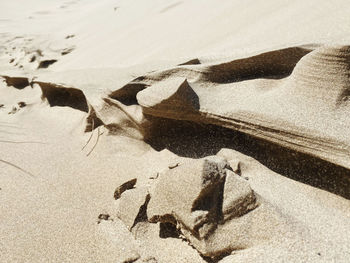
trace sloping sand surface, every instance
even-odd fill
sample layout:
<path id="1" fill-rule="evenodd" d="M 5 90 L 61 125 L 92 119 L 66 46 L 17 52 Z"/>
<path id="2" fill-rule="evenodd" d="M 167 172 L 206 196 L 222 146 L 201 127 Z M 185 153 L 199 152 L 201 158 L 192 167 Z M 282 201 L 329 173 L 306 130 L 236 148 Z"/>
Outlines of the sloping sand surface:
<path id="1" fill-rule="evenodd" d="M 223 262 L 350 262 L 350 141 L 349 137 L 350 55 L 349 1 L 261 1 L 131 0 L 13 0 L 0 3 L 0 262 Z"/>

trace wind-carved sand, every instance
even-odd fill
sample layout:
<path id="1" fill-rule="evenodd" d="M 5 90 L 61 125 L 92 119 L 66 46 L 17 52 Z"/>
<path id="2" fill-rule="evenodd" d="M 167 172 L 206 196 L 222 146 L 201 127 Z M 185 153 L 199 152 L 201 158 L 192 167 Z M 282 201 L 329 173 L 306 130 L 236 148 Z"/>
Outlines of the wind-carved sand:
<path id="1" fill-rule="evenodd" d="M 34 78 L 3 75 L 3 82 L 8 88 L 12 87 L 19 91 L 31 89 L 40 90 L 39 101 L 51 107 L 68 107 L 72 110 L 81 112 L 84 117 L 80 130 L 92 133 L 82 148 L 89 157 L 98 145 L 101 135 L 100 126 L 110 136 L 124 136 L 148 141 L 153 145 L 164 137 L 158 129 L 163 126 L 176 131 L 168 135 L 177 137 L 177 144 L 185 143 L 174 126 L 184 127 L 188 126 L 196 133 L 220 127 L 230 129 L 275 143 L 285 149 L 302 152 L 348 168 L 347 155 L 346 138 L 334 136 L 344 134 L 348 125 L 345 113 L 347 109 L 349 48 L 345 46 L 325 46 L 314 49 L 299 47 L 268 52 L 248 58 L 217 64 L 185 63 L 172 69 L 152 73 L 138 78 L 103 98 L 101 106 L 92 106 L 81 90 L 67 85 L 44 81 Z M 137 248 L 121 256 L 124 262 L 153 258 L 149 254 L 149 240 L 158 235 L 161 239 L 175 238 L 174 242 L 184 242 L 185 255 L 190 255 L 194 249 L 201 255 L 200 260 L 217 262 L 238 251 L 244 251 L 258 247 L 271 252 L 278 258 L 287 258 L 294 253 L 297 258 L 306 257 L 308 261 L 318 261 L 319 254 L 308 253 L 328 245 L 326 241 L 316 241 L 303 224 L 292 220 L 283 212 L 261 190 L 256 191 L 249 183 L 249 174 L 259 177 L 259 172 L 246 173 L 257 164 L 243 164 L 241 155 L 229 149 L 222 149 L 217 155 L 196 159 L 179 157 L 165 153 L 165 160 L 176 159 L 173 163 L 147 180 L 134 178 L 117 187 L 114 193 L 115 203 L 104 213 L 100 213 L 97 223 L 106 231 L 111 231 L 111 222 L 120 220 L 130 232 Z M 338 171 L 335 186 L 327 190 L 349 198 L 349 178 L 347 174 Z M 1 159 L 4 164 L 29 173 L 16 164 Z M 215 145 L 220 138 L 203 136 Z M 253 260 L 259 256 L 259 252 L 247 257 Z M 158 255 L 158 260 L 164 262 L 166 255 Z M 343 121 L 328 118 L 330 113 Z M 321 129 L 325 123 L 334 129 Z M 27 106 L 22 101 L 18 108 Z M 307 127 L 299 121 L 307 121 Z M 173 125 L 170 119 L 178 121 Z M 330 254 L 329 259 L 336 255 Z"/>
<path id="2" fill-rule="evenodd" d="M 316 249 L 314 242 L 322 242 L 313 240 L 303 225 L 297 222 L 290 224 L 290 219 L 267 199 L 255 192 L 249 184 L 250 167 L 253 163 L 236 152 L 229 149 L 223 149 L 215 156 L 210 156 L 200 159 L 180 159 L 175 167 L 171 166 L 161 172 L 145 186 L 138 186 L 136 178 L 126 182 L 116 189 L 116 200 L 114 216 L 122 221 L 138 242 L 147 242 L 148 236 L 147 232 L 159 232 L 159 238 L 177 238 L 185 241 L 199 252 L 207 262 L 216 262 L 228 256 L 234 251 L 242 251 L 256 247 L 260 247 L 267 253 L 275 253 L 270 259 L 277 262 L 282 258 L 292 258 L 292 254 L 299 258 L 305 258 L 309 261 L 318 261 L 318 257 L 307 252 Z M 259 254 L 248 256 L 249 260 L 259 260 Z M 265 172 L 260 169 L 261 173 L 255 176 L 262 176 Z M 303 246 L 295 245 L 303 242 Z"/>
<path id="3" fill-rule="evenodd" d="M 0 230 L 0 262 L 222 262 L 348 262 L 350 257 L 350 162 L 349 115 L 350 79 L 350 53 L 347 22 L 348 3 L 340 0 L 338 4 L 294 2 L 286 5 L 279 1 L 242 2 L 209 0 L 200 5 L 195 1 L 117 1 L 60 1 L 29 0 L 22 4 L 7 2 L 1 3 L 0 35 Z"/>
<path id="4" fill-rule="evenodd" d="M 349 89 L 349 48 L 345 46 L 322 47 L 311 52 L 301 49 L 287 49 L 260 55 L 250 58 L 214 65 L 180 67 L 143 76 L 142 80 L 131 84 L 147 87 L 137 94 L 137 101 L 142 107 L 145 114 L 161 117 L 214 124 L 244 132 L 282 145 L 292 149 L 316 156 L 339 165 L 349 168 L 349 140 L 347 134 L 349 123 L 346 112 Z M 215 106 L 217 101 L 221 103 L 220 107 Z M 110 96 L 118 97 L 116 92 Z M 270 95 L 276 92 L 276 96 Z M 289 53 L 293 54 L 290 59 Z"/>

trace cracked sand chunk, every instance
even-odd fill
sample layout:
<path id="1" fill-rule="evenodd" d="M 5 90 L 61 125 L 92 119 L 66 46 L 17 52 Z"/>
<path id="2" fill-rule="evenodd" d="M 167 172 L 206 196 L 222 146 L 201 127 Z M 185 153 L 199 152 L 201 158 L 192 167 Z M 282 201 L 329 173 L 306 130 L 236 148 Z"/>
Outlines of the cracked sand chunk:
<path id="1" fill-rule="evenodd" d="M 147 214 L 150 222 L 154 222 L 171 223 L 178 226 L 185 237 L 202 255 L 214 257 L 240 246 L 235 237 L 229 238 L 224 242 L 219 242 L 224 238 L 226 230 L 225 227 L 229 220 L 236 220 L 257 207 L 258 203 L 255 195 L 248 182 L 233 172 L 227 161 L 221 157 L 215 156 L 210 156 L 199 160 L 190 160 L 160 175 L 155 184 L 151 192 L 151 199 L 148 207 Z M 239 231 L 236 225 L 231 232 Z"/>
<path id="2" fill-rule="evenodd" d="M 127 227 L 129 231 L 139 222 L 146 220 L 146 213 L 145 211 L 150 198 L 150 196 L 148 192 L 148 188 L 144 187 L 132 189 L 123 193 L 118 201 L 117 217 L 122 220 Z"/>
<path id="3" fill-rule="evenodd" d="M 217 157 L 212 157 L 204 159 L 188 161 L 160 175 L 151 194 L 152 197 L 149 204 L 147 214 L 150 222 L 170 222 L 174 223 L 174 219 L 182 226 L 188 228 L 195 235 L 206 235 L 207 231 L 198 231 L 205 224 L 213 226 L 220 216 L 219 206 L 220 195 L 222 195 L 224 180 L 225 180 L 227 163 L 224 159 Z M 212 228 L 207 228 L 208 232 Z"/>
<path id="4" fill-rule="evenodd" d="M 232 218 L 241 216 L 242 215 L 257 207 L 258 203 L 256 201 L 256 197 L 248 182 L 236 174 L 230 171 L 227 171 L 226 179 L 224 189 L 222 210 L 224 218 L 224 222 Z"/>

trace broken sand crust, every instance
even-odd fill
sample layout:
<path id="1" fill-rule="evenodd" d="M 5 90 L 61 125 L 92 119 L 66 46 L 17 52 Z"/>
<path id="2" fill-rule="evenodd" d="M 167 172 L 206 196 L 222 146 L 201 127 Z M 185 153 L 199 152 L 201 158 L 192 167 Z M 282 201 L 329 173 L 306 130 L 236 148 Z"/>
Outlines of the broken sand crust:
<path id="1" fill-rule="evenodd" d="M 116 217 L 120 218 L 131 232 L 138 222 L 159 223 L 165 225 L 169 224 L 178 229 L 186 240 L 201 254 L 205 257 L 216 258 L 221 258 L 235 250 L 241 250 L 279 238 L 278 229 L 284 220 L 275 209 L 258 196 L 250 187 L 248 181 L 232 171 L 230 165 L 224 158 L 217 156 L 212 156 L 197 160 L 188 160 L 183 162 L 177 167 L 164 172 L 154 181 L 148 189 L 143 187 L 125 191 L 118 200 Z M 269 231 L 268 238 L 262 233 Z"/>

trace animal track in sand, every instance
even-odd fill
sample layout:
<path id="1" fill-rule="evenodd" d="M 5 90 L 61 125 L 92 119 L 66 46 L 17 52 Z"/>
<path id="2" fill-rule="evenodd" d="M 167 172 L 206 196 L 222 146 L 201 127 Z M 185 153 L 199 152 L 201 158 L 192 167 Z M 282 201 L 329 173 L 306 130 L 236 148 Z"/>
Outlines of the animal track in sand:
<path id="1" fill-rule="evenodd" d="M 69 40 L 76 35 L 69 35 L 64 39 L 57 39 L 53 41 L 52 40 L 48 41 L 47 38 L 40 37 L 36 36 L 18 36 L 14 37 L 9 35 L 4 35 L 4 43 L 2 47 L 4 49 L 3 56 L 5 58 L 8 60 L 9 64 L 15 67 L 26 70 L 46 69 L 47 68 L 59 60 L 60 57 L 66 55 L 70 53 L 75 49 L 74 45 L 70 44 L 72 41 L 64 41 L 67 39 Z M 55 48 L 50 47 L 55 45 Z"/>
<path id="2" fill-rule="evenodd" d="M 58 61 L 56 59 L 52 59 L 50 60 L 41 60 L 37 68 L 39 69 L 44 68 L 48 68 L 48 67 Z"/>

